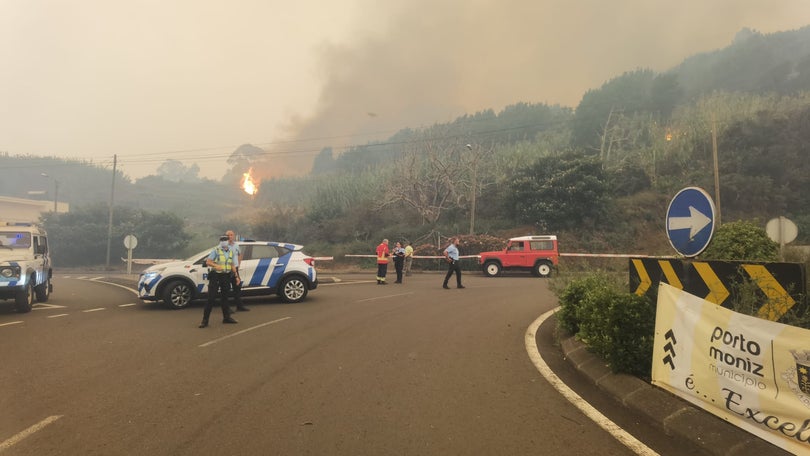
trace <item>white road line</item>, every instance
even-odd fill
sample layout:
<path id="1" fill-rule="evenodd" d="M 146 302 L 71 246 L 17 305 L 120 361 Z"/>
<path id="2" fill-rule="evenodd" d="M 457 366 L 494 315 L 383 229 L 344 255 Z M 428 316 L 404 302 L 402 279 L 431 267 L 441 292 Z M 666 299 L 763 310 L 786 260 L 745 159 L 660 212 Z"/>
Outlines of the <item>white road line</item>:
<path id="1" fill-rule="evenodd" d="M 58 315 L 53 315 L 46 317 L 49 318 L 55 318 L 60 317 L 67 316 L 70 314 L 56 314 Z"/>
<path id="2" fill-rule="evenodd" d="M 23 323 L 23 321 L 15 321 L 11 322 L 0 324 L 0 327 L 4 326 L 8 326 L 12 325 L 19 324 Z"/>
<path id="3" fill-rule="evenodd" d="M 101 311 L 105 310 L 105 308 L 96 308 L 92 309 L 88 309 L 81 312 L 86 313 Z"/>
<path id="4" fill-rule="evenodd" d="M 549 367 L 540 355 L 536 342 L 536 335 L 538 327 L 559 308 L 555 308 L 538 317 L 527 329 L 525 336 L 525 344 L 528 355 L 537 369 L 556 390 L 594 422 L 612 435 L 620 442 L 638 455 L 651 456 L 657 456 L 658 454 L 611 421 L 588 403 L 565 384 Z"/>
<path id="5" fill-rule="evenodd" d="M 202 344 L 197 347 L 204 347 L 209 346 L 235 336 L 266 326 L 280 322 L 286 320 L 293 318 L 291 317 L 284 317 L 279 319 L 264 323 L 251 327 L 245 329 Z"/>
<path id="6" fill-rule="evenodd" d="M 375 297 L 364 299 L 355 302 L 364 302 L 381 299 L 385 299 L 394 297 L 405 296 L 414 294 L 414 292 L 407 292 L 409 293 L 404 293 L 400 294 L 390 295 Z"/>
<path id="7" fill-rule="evenodd" d="M 51 304 L 39 303 L 37 303 L 32 306 L 32 310 L 57 309 L 55 308 L 66 308 L 66 306 L 55 305 Z"/>
<path id="8" fill-rule="evenodd" d="M 28 428 L 5 441 L 0 444 L 0 453 L 18 443 L 27 437 L 40 430 L 62 417 L 62 415 L 54 415 L 56 416 L 51 416 Z"/>
<path id="9" fill-rule="evenodd" d="M 331 283 L 320 283 L 318 287 L 325 286 L 349 285 L 355 284 L 368 283 L 373 283 L 376 281 L 374 280 L 358 280 L 356 281 L 348 281 L 346 282 L 342 281 Z"/>
<path id="10" fill-rule="evenodd" d="M 130 303 L 126 304 L 122 304 L 117 307 L 126 307 L 135 306 L 138 304 L 134 303 Z"/>
<path id="11" fill-rule="evenodd" d="M 119 287 L 127 290 L 131 292 L 137 296 L 139 295 L 137 290 L 120 284 L 109 282 L 103 280 L 99 280 L 103 278 L 103 277 L 94 278 L 90 279 L 82 278 L 80 277 L 79 279 L 94 281 L 94 282 L 107 284 Z"/>

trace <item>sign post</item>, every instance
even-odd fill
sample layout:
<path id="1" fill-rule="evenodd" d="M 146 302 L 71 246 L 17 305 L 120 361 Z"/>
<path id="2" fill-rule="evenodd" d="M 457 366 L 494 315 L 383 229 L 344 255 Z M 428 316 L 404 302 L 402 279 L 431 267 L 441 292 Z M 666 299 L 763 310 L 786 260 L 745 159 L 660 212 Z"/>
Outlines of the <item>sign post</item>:
<path id="1" fill-rule="evenodd" d="M 136 237 L 133 235 L 126 235 L 123 242 L 128 251 L 127 262 L 127 274 L 131 274 L 132 256 L 132 250 L 136 247 L 138 242 Z"/>
<path id="2" fill-rule="evenodd" d="M 780 245 L 780 258 L 784 259 L 784 249 L 785 245 L 795 240 L 798 234 L 798 228 L 794 222 L 782 216 L 771 219 L 766 226 L 766 232 L 769 238 Z"/>
<path id="3" fill-rule="evenodd" d="M 680 254 L 687 257 L 694 257 L 700 254 L 708 245 L 712 237 L 715 227 L 716 209 L 711 196 L 703 189 L 696 187 L 687 187 L 678 192 L 671 201 L 667 210 L 666 223 L 667 232 L 670 243 L 675 250 Z"/>

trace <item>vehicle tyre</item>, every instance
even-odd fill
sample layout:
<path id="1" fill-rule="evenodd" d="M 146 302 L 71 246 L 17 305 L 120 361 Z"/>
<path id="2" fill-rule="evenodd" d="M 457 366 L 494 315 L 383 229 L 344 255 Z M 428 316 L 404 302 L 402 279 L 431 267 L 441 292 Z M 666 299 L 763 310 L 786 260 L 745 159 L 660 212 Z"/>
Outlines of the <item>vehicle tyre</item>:
<path id="1" fill-rule="evenodd" d="M 18 291 L 16 297 L 15 302 L 15 306 L 18 312 L 22 313 L 26 313 L 31 311 L 33 306 L 34 298 L 34 292 L 32 283 L 28 282 L 23 290 Z"/>
<path id="2" fill-rule="evenodd" d="M 552 269 L 552 264 L 546 261 L 540 261 L 534 265 L 532 272 L 534 276 L 541 277 L 550 277 Z"/>
<path id="3" fill-rule="evenodd" d="M 483 270 L 484 274 L 489 277 L 493 277 L 498 276 L 501 272 L 501 267 L 499 263 L 495 261 L 487 261 L 484 265 Z"/>
<path id="4" fill-rule="evenodd" d="M 50 279 L 46 279 L 44 283 L 37 285 L 34 289 L 36 294 L 36 298 L 37 302 L 44 303 L 48 301 L 50 293 L 51 288 L 50 283 Z"/>
<path id="5" fill-rule="evenodd" d="M 187 282 L 180 280 L 176 280 L 169 282 L 163 290 L 162 299 L 165 306 L 171 309 L 181 309 L 186 307 L 192 302 L 192 289 Z"/>
<path id="6" fill-rule="evenodd" d="M 307 296 L 308 290 L 308 284 L 306 279 L 297 275 L 290 276 L 282 280 L 279 289 L 279 295 L 285 303 L 294 303 L 300 302 Z"/>

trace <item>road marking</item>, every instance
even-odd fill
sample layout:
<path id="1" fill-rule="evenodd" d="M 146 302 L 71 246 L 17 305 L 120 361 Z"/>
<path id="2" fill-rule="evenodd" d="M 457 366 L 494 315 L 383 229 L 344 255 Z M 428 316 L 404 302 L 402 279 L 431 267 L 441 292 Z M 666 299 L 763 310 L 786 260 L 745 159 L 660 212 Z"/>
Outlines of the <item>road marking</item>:
<path id="1" fill-rule="evenodd" d="M 107 284 L 119 287 L 127 290 L 131 292 L 137 296 L 139 296 L 138 291 L 132 288 L 119 284 L 102 280 L 105 277 L 99 277 L 90 279 L 86 279 L 86 278 L 81 277 L 78 279 L 87 280 L 94 281 L 94 282 Z"/>
<path id="2" fill-rule="evenodd" d="M 37 303 L 32 305 L 32 310 L 54 309 L 59 308 L 66 308 L 66 306 L 57 305 L 41 303 Z"/>
<path id="3" fill-rule="evenodd" d="M 51 416 L 28 428 L 5 441 L 0 444 L 0 453 L 18 443 L 27 437 L 40 430 L 62 417 L 62 415 L 54 415 L 56 416 Z"/>
<path id="4" fill-rule="evenodd" d="M 126 304 L 122 304 L 118 306 L 120 307 L 126 307 L 135 306 L 138 304 L 134 303 L 130 303 Z"/>
<path id="5" fill-rule="evenodd" d="M 105 308 L 95 308 L 93 309 L 88 309 L 81 312 L 85 313 L 94 312 L 105 310 Z"/>
<path id="6" fill-rule="evenodd" d="M 364 302 L 381 299 L 385 299 L 394 297 L 405 296 L 414 294 L 414 292 L 407 292 L 409 293 L 404 293 L 400 294 L 390 295 L 375 297 L 364 299 L 355 302 Z"/>
<path id="7" fill-rule="evenodd" d="M 52 315 L 47 317 L 48 318 L 55 318 L 60 317 L 67 316 L 70 314 L 60 314 L 56 315 Z"/>
<path id="8" fill-rule="evenodd" d="M 15 321 L 11 322 L 0 324 L 0 327 L 4 326 L 8 326 L 12 325 L 19 324 L 23 323 L 23 321 Z"/>
<path id="9" fill-rule="evenodd" d="M 366 280 L 346 281 L 342 281 L 341 279 L 341 281 L 333 283 L 320 283 L 319 286 L 326 286 L 347 285 L 363 283 L 373 283 L 376 281 L 372 280 Z"/>
<path id="10" fill-rule="evenodd" d="M 235 336 L 240 335 L 259 328 L 273 324 L 286 320 L 293 318 L 291 317 L 284 317 L 279 319 L 264 323 L 251 327 L 236 332 L 208 342 L 202 344 L 197 347 L 204 347 L 209 346 Z"/>
<path id="11" fill-rule="evenodd" d="M 650 456 L 657 456 L 658 454 L 611 421 L 578 395 L 561 380 L 549 367 L 540 355 L 536 342 L 536 334 L 539 327 L 545 320 L 555 313 L 559 307 L 547 312 L 538 317 L 527 329 L 525 336 L 525 344 L 528 355 L 537 369 L 550 384 L 563 396 L 589 418 L 628 448 L 639 455 Z"/>

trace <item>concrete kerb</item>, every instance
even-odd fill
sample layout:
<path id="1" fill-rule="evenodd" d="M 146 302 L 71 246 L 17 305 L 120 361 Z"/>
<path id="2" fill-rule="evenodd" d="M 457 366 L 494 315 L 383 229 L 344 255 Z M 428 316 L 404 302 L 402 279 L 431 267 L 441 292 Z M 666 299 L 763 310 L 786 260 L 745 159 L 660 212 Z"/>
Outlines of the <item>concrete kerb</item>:
<path id="1" fill-rule="evenodd" d="M 788 455 L 791 454 L 683 400 L 636 377 L 622 374 L 614 374 L 603 360 L 589 351 L 587 346 L 572 335 L 561 340 L 561 349 L 567 361 L 596 385 L 626 407 L 648 418 L 665 433 L 688 442 L 701 449 L 706 455 L 727 456 L 760 455 Z"/>

